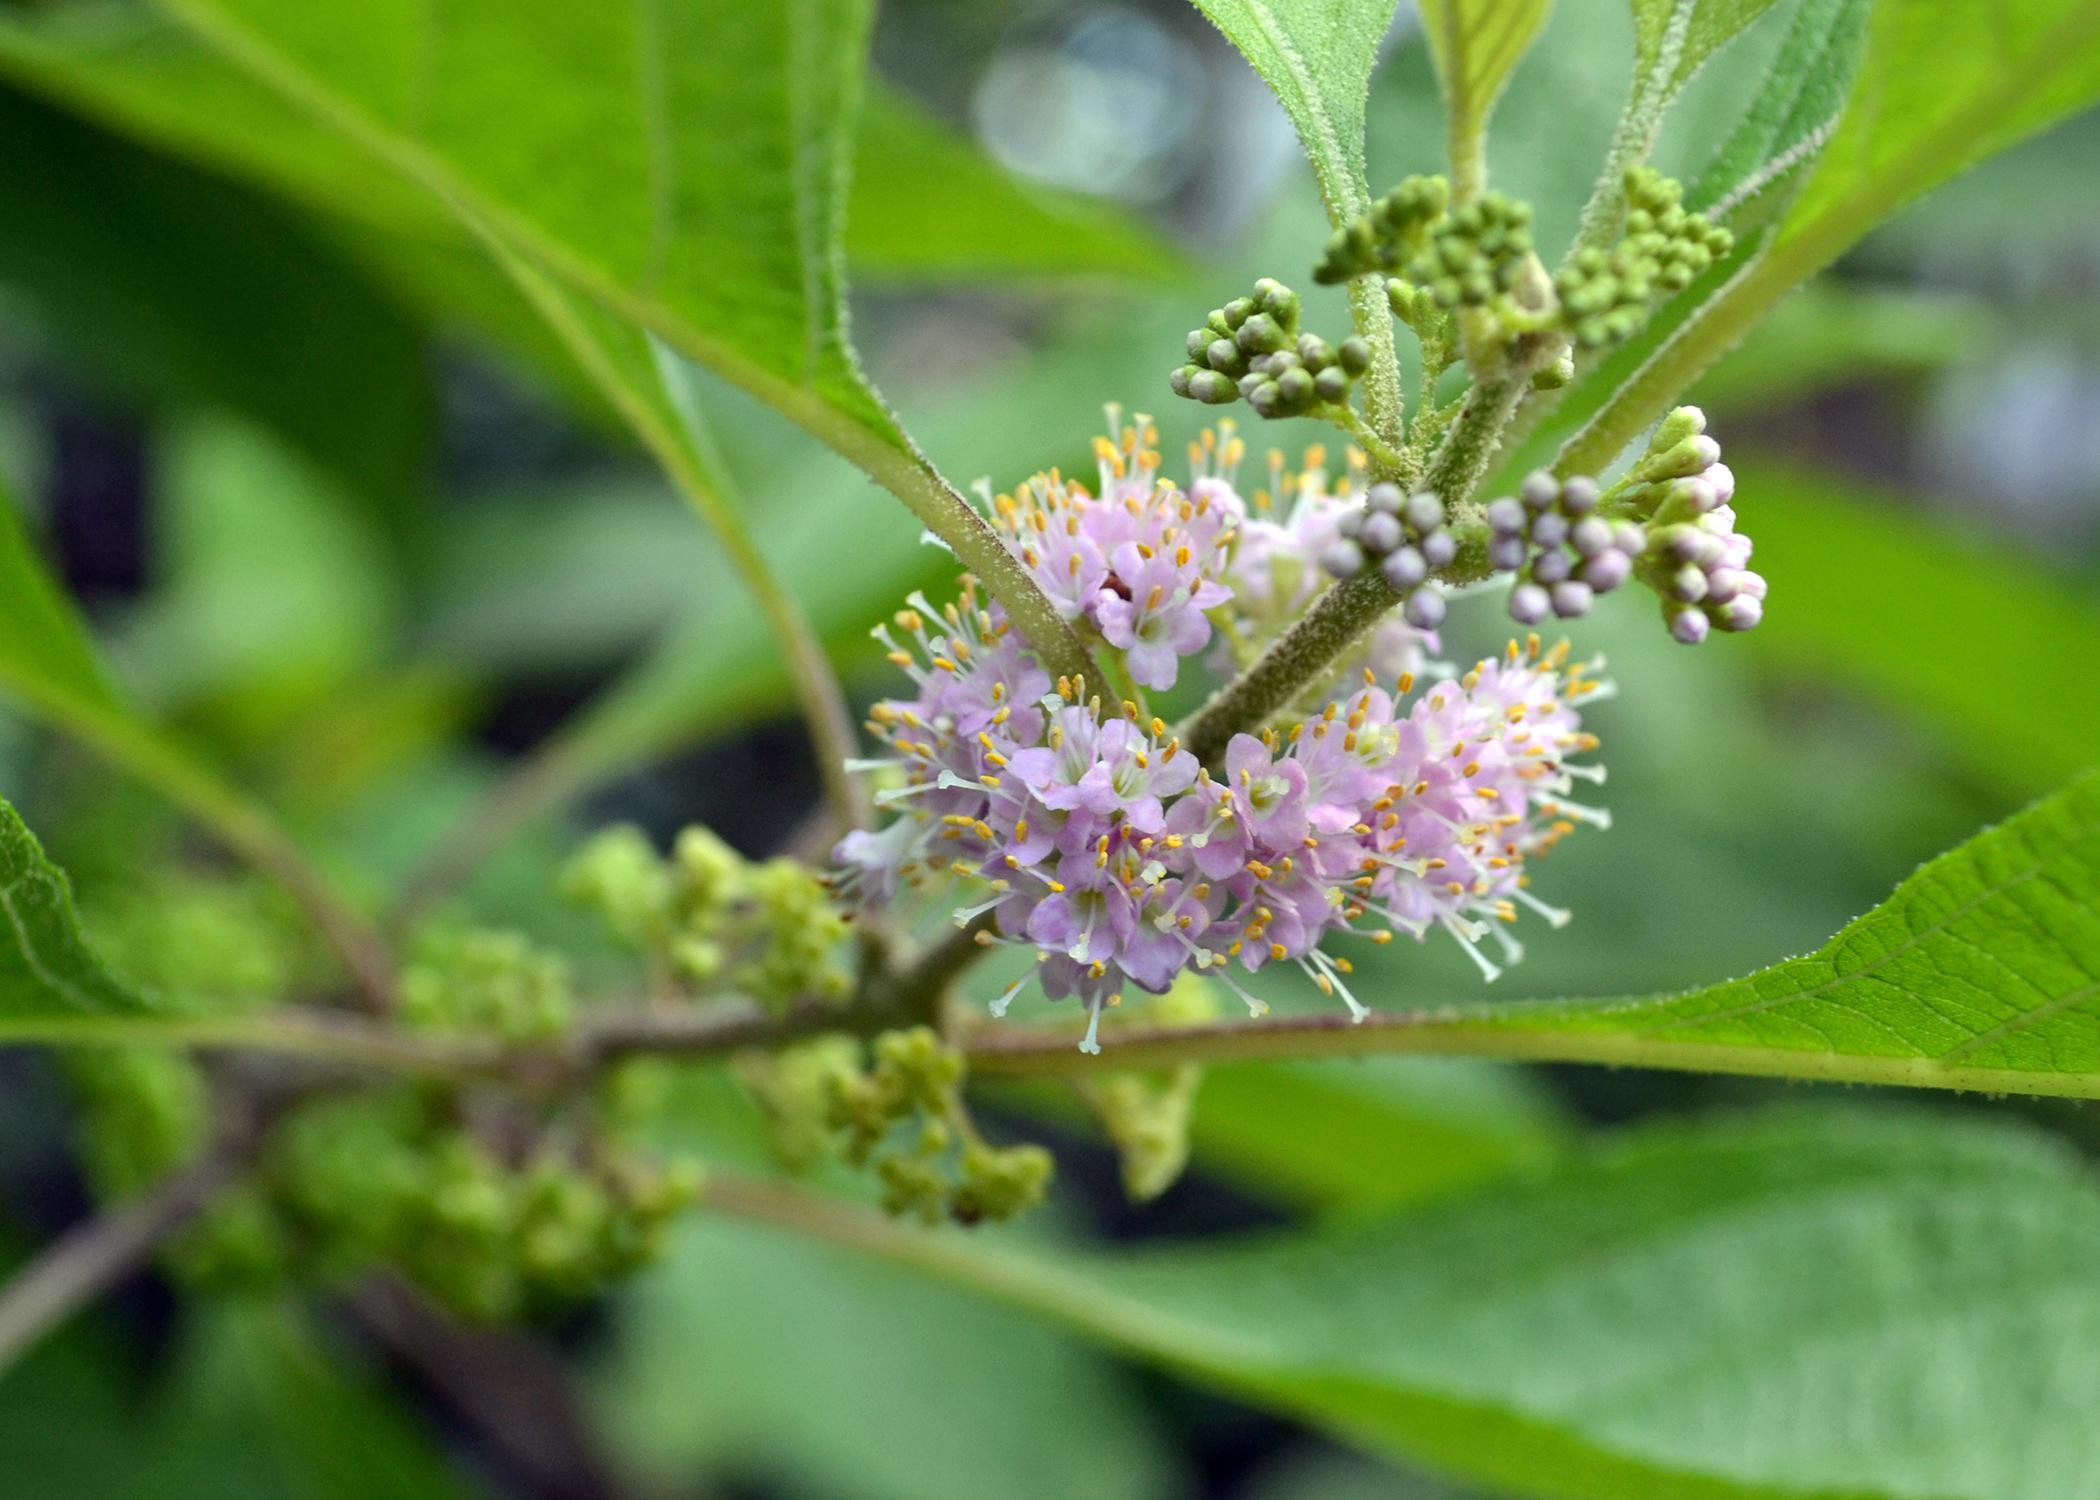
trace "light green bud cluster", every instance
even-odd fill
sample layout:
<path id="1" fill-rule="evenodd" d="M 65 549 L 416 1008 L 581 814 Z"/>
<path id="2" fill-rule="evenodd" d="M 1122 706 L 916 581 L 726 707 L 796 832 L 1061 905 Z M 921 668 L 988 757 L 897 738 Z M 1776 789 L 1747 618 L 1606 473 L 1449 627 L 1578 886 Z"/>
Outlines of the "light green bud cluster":
<path id="1" fill-rule="evenodd" d="M 1503 194 L 1491 192 L 1444 218 L 1435 228 L 1425 248 L 1406 265 L 1406 276 L 1441 308 L 1482 307 L 1515 288 L 1533 251 L 1530 205 Z"/>
<path id="2" fill-rule="evenodd" d="M 1168 1069 L 1115 1073 L 1076 1082 L 1074 1088 L 1118 1152 L 1124 1189 L 1133 1202 L 1147 1202 L 1161 1195 L 1179 1179 L 1189 1160 L 1191 1117 L 1204 1070 L 1197 1064 L 1184 1064 Z M 1119 1011 L 1115 1024 L 1197 1025 L 1216 1020 L 1219 1010 L 1211 983 L 1186 974 L 1165 994 Z"/>
<path id="3" fill-rule="evenodd" d="M 1424 252 L 1433 228 L 1444 216 L 1449 202 L 1449 185 L 1444 176 L 1411 176 L 1374 203 L 1370 210 L 1337 230 L 1330 239 L 1313 276 L 1320 284 L 1335 284 L 1370 272 L 1393 271 Z"/>
<path id="4" fill-rule="evenodd" d="M 616 938 L 658 960 L 670 974 L 694 989 L 735 991 L 778 1009 L 804 999 L 843 999 L 852 984 L 840 952 L 848 928 L 816 872 L 789 858 L 749 862 L 705 828 L 692 827 L 681 832 L 668 859 L 658 854 L 638 829 L 618 826 L 598 834 L 575 855 L 563 878 L 563 894 L 596 912 Z"/>
<path id="5" fill-rule="evenodd" d="M 1579 251 L 1553 278 L 1565 326 L 1577 343 L 1590 349 L 1622 341 L 1638 330 L 1658 303 L 1682 290 L 1734 247 L 1732 232 L 1682 208 L 1682 185 L 1645 166 L 1636 166 L 1626 174 L 1627 209 L 1621 240 L 1608 251 L 1592 246 Z"/>
<path id="6" fill-rule="evenodd" d="M 408 1025 L 428 1029 L 490 1034 L 518 1043 L 548 1039 L 561 1033 L 574 1017 L 574 1003 L 568 966 L 560 956 L 541 950 L 518 932 L 471 929 L 425 933 L 413 960 L 404 967 L 399 984 L 400 1018 Z"/>
<path id="7" fill-rule="evenodd" d="M 966 1224 L 1011 1218 L 1041 1202 L 1053 1168 L 1049 1153 L 1034 1145 L 995 1148 L 981 1138 L 962 1100 L 963 1056 L 926 1026 L 882 1033 L 874 1039 L 868 1064 L 860 1042 L 832 1036 L 770 1056 L 741 1058 L 738 1072 L 760 1106 L 777 1153 L 789 1168 L 804 1169 L 833 1154 L 854 1167 L 871 1170 L 880 1184 L 884 1210 L 931 1224 L 946 1219 Z"/>
<path id="8" fill-rule="evenodd" d="M 699 1172 L 690 1162 L 659 1165 L 598 1138 L 571 1142 L 547 1131 L 501 1152 L 489 1143 L 504 1133 L 459 1122 L 454 1099 L 408 1091 L 310 1105 L 287 1125 L 263 1166 L 262 1181 L 313 1279 L 331 1280 L 388 1265 L 464 1316 L 506 1318 L 540 1305 L 587 1296 L 657 1255 L 669 1220 L 698 1194 Z"/>
<path id="9" fill-rule="evenodd" d="M 1188 362 L 1171 372 L 1170 385 L 1177 395 L 1217 406 L 1244 399 L 1265 419 L 1304 415 L 1322 406 L 1346 404 L 1355 381 L 1370 367 L 1370 350 L 1361 338 L 1351 337 L 1336 345 L 1300 328 L 1300 304 L 1296 292 L 1272 278 L 1261 279 L 1250 296 L 1238 298 L 1211 313 L 1204 326 L 1190 333 L 1187 343 Z"/>

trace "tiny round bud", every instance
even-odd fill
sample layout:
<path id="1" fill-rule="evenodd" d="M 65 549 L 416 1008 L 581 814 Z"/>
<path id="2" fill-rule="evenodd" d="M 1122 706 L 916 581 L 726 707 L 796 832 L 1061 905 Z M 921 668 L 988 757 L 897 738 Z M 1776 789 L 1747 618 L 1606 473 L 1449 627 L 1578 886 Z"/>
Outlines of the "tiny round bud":
<path id="1" fill-rule="evenodd" d="M 1213 369 L 1228 372 L 1239 368 L 1241 358 L 1239 349 L 1232 340 L 1218 339 L 1211 342 L 1206 351 L 1206 359 Z"/>
<path id="2" fill-rule="evenodd" d="M 1696 406 L 1687 405 L 1675 408 L 1662 419 L 1651 442 L 1651 448 L 1668 448 L 1685 439 L 1703 434 L 1706 428 L 1706 420 L 1702 409 Z"/>
<path id="3" fill-rule="evenodd" d="M 1513 497 L 1502 497 L 1490 503 L 1485 509 L 1485 517 L 1492 530 L 1499 536 L 1520 537 L 1526 533 L 1528 517 L 1521 501 Z"/>
<path id="4" fill-rule="evenodd" d="M 1381 482 L 1371 485 L 1366 496 L 1366 503 L 1371 510 L 1397 516 L 1402 508 L 1405 496 L 1398 486 L 1389 482 Z"/>
<path id="5" fill-rule="evenodd" d="M 1173 370 L 1169 377 L 1169 385 L 1174 394 L 1185 398 L 1191 395 L 1190 381 L 1193 374 L 1197 373 L 1198 367 L 1191 365 L 1184 365 Z"/>
<path id="6" fill-rule="evenodd" d="M 1228 302 L 1221 311 L 1223 320 L 1229 328 L 1235 330 L 1256 312 L 1257 306 L 1252 298 L 1242 297 Z"/>
<path id="7" fill-rule="evenodd" d="M 1738 575 L 1738 594 L 1763 601 L 1767 594 L 1767 582 L 1762 575 L 1753 571 L 1745 570 Z"/>
<path id="8" fill-rule="evenodd" d="M 1682 645 L 1695 646 L 1706 639 L 1706 632 L 1712 627 L 1705 615 L 1692 608 L 1679 609 L 1670 616 L 1670 632 Z"/>
<path id="9" fill-rule="evenodd" d="M 1491 538 L 1488 545 L 1488 554 L 1491 566 L 1500 571 L 1513 571 L 1522 567 L 1529 555 L 1530 548 L 1527 540 L 1521 536 L 1502 535 Z"/>
<path id="10" fill-rule="evenodd" d="M 1321 400 L 1331 403 L 1341 403 L 1346 399 L 1349 391 L 1349 379 L 1345 372 L 1336 366 L 1319 370 L 1315 378 L 1315 388 Z"/>
<path id="11" fill-rule="evenodd" d="M 1248 318 L 1238 329 L 1235 340 L 1237 347 L 1249 355 L 1272 353 L 1284 348 L 1288 341 L 1288 336 L 1275 320 L 1266 314 L 1257 314 Z"/>
<path id="12" fill-rule="evenodd" d="M 1508 601 L 1508 612 L 1512 619 L 1523 625 L 1536 625 L 1543 621 L 1552 610 L 1552 601 L 1546 589 L 1531 583 L 1522 583 L 1512 589 Z"/>
<path id="13" fill-rule="evenodd" d="M 1230 377 L 1214 370 L 1199 370 L 1188 378 L 1188 394 L 1195 399 L 1206 404 L 1227 404 L 1238 398 L 1239 392 L 1237 385 Z"/>
<path id="14" fill-rule="evenodd" d="M 1427 578 L 1429 569 L 1426 561 L 1416 548 L 1404 545 L 1388 554 L 1381 565 L 1382 575 L 1396 591 L 1406 592 L 1414 589 Z"/>
<path id="15" fill-rule="evenodd" d="M 1367 513 L 1360 511 L 1351 511 L 1344 514 L 1337 523 L 1337 530 L 1342 537 L 1353 540 L 1361 538 Z"/>
<path id="16" fill-rule="evenodd" d="M 1442 524 L 1445 518 L 1444 506 L 1438 496 L 1428 491 L 1419 491 L 1407 497 L 1401 517 L 1410 529 L 1418 533 L 1429 533 Z"/>
<path id="17" fill-rule="evenodd" d="M 1536 545 L 1545 548 L 1556 548 L 1568 538 L 1569 528 L 1567 520 L 1556 511 L 1548 511 L 1536 517 L 1531 526 L 1531 538 Z"/>
<path id="18" fill-rule="evenodd" d="M 1741 593 L 1741 574 L 1734 570 L 1723 567 L 1706 574 L 1706 589 L 1705 602 L 1712 605 L 1726 604 Z"/>
<path id="19" fill-rule="evenodd" d="M 1531 567 L 1532 577 L 1540 583 L 1550 585 L 1556 584 L 1568 578 L 1573 570 L 1571 560 L 1565 552 L 1556 549 L 1539 554 L 1533 561 Z"/>
<path id="20" fill-rule="evenodd" d="M 1761 622 L 1763 611 L 1762 601 L 1746 594 L 1738 594 L 1719 610 L 1717 622 L 1723 631 L 1738 632 L 1754 629 Z"/>
<path id="21" fill-rule="evenodd" d="M 1291 369 L 1285 371 L 1276 378 L 1276 387 L 1282 400 L 1290 411 L 1301 410 L 1312 401 L 1315 393 L 1313 377 L 1303 369 Z"/>
<path id="22" fill-rule="evenodd" d="M 1447 608 L 1445 598 L 1432 586 L 1425 586 L 1417 589 L 1408 596 L 1404 609 L 1406 619 L 1418 628 L 1428 630 L 1437 628 L 1444 620 Z"/>
<path id="23" fill-rule="evenodd" d="M 1577 571 L 1577 576 L 1597 594 L 1608 593 L 1623 585 L 1631 574 L 1631 564 L 1626 552 L 1611 550 L 1598 555 L 1584 563 Z"/>
<path id="24" fill-rule="evenodd" d="M 1585 557 L 1598 557 L 1611 550 L 1611 523 L 1598 516 L 1585 516 L 1568 529 L 1568 544 Z"/>
<path id="25" fill-rule="evenodd" d="M 1601 494 L 1595 478 L 1580 474 L 1567 480 L 1560 488 L 1559 508 L 1567 515 L 1573 517 L 1586 514 L 1595 508 Z"/>
<path id="26" fill-rule="evenodd" d="M 1707 594 L 1707 574 L 1695 564 L 1688 563 L 1677 569 L 1671 576 L 1669 592 L 1671 597 L 1689 604 L 1702 602 Z"/>
<path id="27" fill-rule="evenodd" d="M 1242 389 L 1245 397 L 1258 414 L 1266 418 L 1285 414 L 1283 398 L 1274 380 L 1263 379 L 1250 390 L 1243 385 Z"/>
<path id="28" fill-rule="evenodd" d="M 1362 569 L 1366 560 L 1363 548 L 1353 541 L 1338 540 L 1323 552 L 1321 561 L 1324 568 L 1337 579 L 1352 577 Z"/>
<path id="29" fill-rule="evenodd" d="M 1454 560 L 1457 550 L 1456 538 L 1447 530 L 1439 529 L 1422 536 L 1418 545 L 1421 554 L 1432 568 L 1441 568 L 1447 566 Z"/>
<path id="30" fill-rule="evenodd" d="M 1551 591 L 1551 600 L 1554 613 L 1561 618 L 1577 618 L 1587 614 L 1593 604 L 1593 594 L 1589 586 L 1578 581 L 1569 580 L 1555 585 Z"/>
<path id="31" fill-rule="evenodd" d="M 1308 333 L 1300 335 L 1297 344 L 1297 353 L 1307 367 L 1315 372 L 1336 363 L 1332 347 L 1318 335 Z"/>
<path id="32" fill-rule="evenodd" d="M 1360 537 L 1367 550 L 1380 554 L 1389 553 L 1403 542 L 1404 536 L 1400 521 L 1392 515 L 1374 511 L 1363 515 Z"/>
<path id="33" fill-rule="evenodd" d="M 1549 471 L 1537 470 L 1526 476 L 1519 491 L 1522 502 L 1530 511 L 1537 512 L 1544 511 L 1554 505 L 1561 492 L 1560 484 Z"/>
<path id="34" fill-rule="evenodd" d="M 1713 487 L 1702 474 L 1677 480 L 1671 487 L 1671 494 L 1678 499 L 1695 514 L 1703 515 L 1715 510 L 1720 502 Z"/>
<path id="35" fill-rule="evenodd" d="M 1371 362 L 1371 353 L 1367 342 L 1359 337 L 1349 337 L 1338 346 L 1337 355 L 1341 368 L 1353 377 L 1360 376 L 1368 370 Z"/>
<path id="36" fill-rule="evenodd" d="M 1186 348 L 1188 356 L 1191 361 L 1205 360 L 1213 335 L 1209 329 L 1199 329 L 1191 332 L 1188 336 Z"/>
<path id="37" fill-rule="evenodd" d="M 1639 557 L 1648 547 L 1648 533 L 1641 523 L 1630 520 L 1622 520 L 1614 524 L 1614 543 L 1617 549 L 1629 557 Z"/>

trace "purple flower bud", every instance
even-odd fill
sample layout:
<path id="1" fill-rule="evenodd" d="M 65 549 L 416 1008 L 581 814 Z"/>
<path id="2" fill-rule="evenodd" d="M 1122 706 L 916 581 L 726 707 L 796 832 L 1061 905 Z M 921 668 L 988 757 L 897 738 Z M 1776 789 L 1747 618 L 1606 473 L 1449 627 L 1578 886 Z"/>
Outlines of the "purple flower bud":
<path id="1" fill-rule="evenodd" d="M 1577 571 L 1577 576 L 1597 594 L 1608 593 L 1623 585 L 1631 574 L 1631 563 L 1626 553 L 1612 549 L 1587 561 Z"/>
<path id="2" fill-rule="evenodd" d="M 1763 607 L 1761 600 L 1745 594 L 1739 594 L 1718 611 L 1717 622 L 1720 628 L 1725 631 L 1738 632 L 1753 629 L 1762 621 Z"/>
<path id="3" fill-rule="evenodd" d="M 1697 608 L 1687 607 L 1677 611 L 1670 617 L 1669 626 L 1672 636 L 1683 645 L 1698 645 L 1707 638 L 1710 626 L 1707 616 Z"/>
<path id="4" fill-rule="evenodd" d="M 1562 618 L 1576 618 L 1587 614 L 1592 606 L 1594 596 L 1591 589 L 1583 583 L 1571 580 L 1555 585 L 1551 591 L 1551 600 L 1554 613 Z"/>
<path id="5" fill-rule="evenodd" d="M 1767 582 L 1763 576 L 1753 571 L 1745 570 L 1740 573 L 1737 586 L 1740 594 L 1761 601 L 1767 596 Z"/>
<path id="6" fill-rule="evenodd" d="M 1731 504 L 1735 491 L 1735 476 L 1727 464 L 1715 463 L 1708 468 L 1702 477 L 1705 482 L 1715 492 L 1717 505 Z"/>
<path id="7" fill-rule="evenodd" d="M 1738 571 L 1723 567 L 1715 569 L 1706 575 L 1706 602 L 1715 605 L 1726 604 L 1741 592 L 1741 575 Z"/>
<path id="8" fill-rule="evenodd" d="M 1531 567 L 1532 576 L 1536 581 L 1548 585 L 1560 583 L 1569 577 L 1572 571 L 1572 562 L 1564 551 L 1554 550 L 1542 553 L 1533 560 Z"/>
<path id="9" fill-rule="evenodd" d="M 1405 498 L 1398 486 L 1388 482 L 1381 482 L 1370 487 L 1366 497 L 1367 505 L 1371 510 L 1397 516 Z"/>
<path id="10" fill-rule="evenodd" d="M 1649 541 L 1647 530 L 1638 522 L 1630 520 L 1621 520 L 1614 525 L 1614 541 L 1618 550 L 1630 557 L 1639 557 L 1646 549 Z"/>
<path id="11" fill-rule="evenodd" d="M 1593 510 L 1599 501 L 1600 493 L 1596 480 L 1588 476 L 1579 476 L 1568 479 L 1561 487 L 1559 507 L 1564 514 L 1573 517 L 1579 517 Z"/>
<path id="12" fill-rule="evenodd" d="M 1446 613 L 1446 600 L 1433 586 L 1425 586 L 1408 595 L 1404 610 L 1405 618 L 1417 628 L 1427 630 L 1437 628 L 1444 620 Z"/>
<path id="13" fill-rule="evenodd" d="M 1449 565 L 1456 556 L 1457 546 L 1455 537 L 1447 530 L 1438 529 L 1429 532 L 1420 539 L 1419 551 L 1432 568 L 1441 568 Z"/>
<path id="14" fill-rule="evenodd" d="M 1532 524 L 1531 535 L 1533 542 L 1540 547 L 1551 548 L 1559 546 L 1568 537 L 1569 525 L 1565 518 L 1555 512 L 1550 511 L 1536 517 Z"/>
<path id="15" fill-rule="evenodd" d="M 1552 601 L 1546 589 L 1531 583 L 1521 583 L 1511 590 L 1508 601 L 1508 612 L 1512 619 L 1523 625 L 1536 625 L 1545 619 L 1552 610 Z"/>
<path id="16" fill-rule="evenodd" d="M 1708 589 L 1706 572 L 1695 564 L 1688 563 L 1678 568 L 1671 576 L 1669 596 L 1686 603 L 1698 603 L 1705 599 Z"/>
<path id="17" fill-rule="evenodd" d="M 1444 506 L 1438 496 L 1428 491 L 1419 491 L 1407 497 L 1401 516 L 1411 530 L 1419 534 L 1431 533 L 1441 526 L 1445 518 Z"/>
<path id="18" fill-rule="evenodd" d="M 1528 523 L 1528 517 L 1521 501 L 1513 497 L 1504 497 L 1494 501 L 1486 507 L 1485 517 L 1492 530 L 1499 536 L 1523 536 Z"/>
<path id="19" fill-rule="evenodd" d="M 1594 558 L 1612 548 L 1613 532 L 1609 523 L 1596 516 L 1586 516 L 1571 528 L 1568 539 L 1575 551 L 1585 558 Z"/>
<path id="20" fill-rule="evenodd" d="M 1336 530 L 1340 536 L 1353 540 L 1361 537 L 1366 516 L 1364 512 L 1352 510 L 1341 517 L 1337 523 Z"/>
<path id="21" fill-rule="evenodd" d="M 1324 568 L 1337 579 L 1348 578 L 1361 571 L 1366 561 L 1363 549 L 1357 543 L 1345 539 L 1336 541 L 1323 552 L 1321 560 Z"/>
<path id="22" fill-rule="evenodd" d="M 1430 568 L 1419 550 L 1410 546 L 1403 546 L 1387 555 L 1382 564 L 1382 573 L 1388 583 L 1397 591 L 1406 592 L 1415 588 L 1426 579 Z"/>
<path id="23" fill-rule="evenodd" d="M 1379 511 L 1370 513 L 1363 518 L 1359 538 L 1368 552 L 1376 554 L 1388 553 L 1401 544 L 1404 539 L 1401 523 L 1394 515 Z"/>
<path id="24" fill-rule="evenodd" d="M 1704 515 L 1717 508 L 1720 502 L 1713 487 L 1703 474 L 1678 480 L 1671 487 L 1672 494 L 1677 497 L 1696 514 Z"/>
<path id="25" fill-rule="evenodd" d="M 1488 555 L 1492 566 L 1499 571 L 1513 571 L 1523 566 L 1529 554 L 1529 544 L 1523 536 L 1498 536 L 1491 539 L 1488 545 Z"/>
<path id="26" fill-rule="evenodd" d="M 1520 487 L 1519 495 L 1525 507 L 1535 513 L 1544 511 L 1552 507 L 1561 494 L 1561 486 L 1549 471 L 1537 470 L 1526 476 Z"/>

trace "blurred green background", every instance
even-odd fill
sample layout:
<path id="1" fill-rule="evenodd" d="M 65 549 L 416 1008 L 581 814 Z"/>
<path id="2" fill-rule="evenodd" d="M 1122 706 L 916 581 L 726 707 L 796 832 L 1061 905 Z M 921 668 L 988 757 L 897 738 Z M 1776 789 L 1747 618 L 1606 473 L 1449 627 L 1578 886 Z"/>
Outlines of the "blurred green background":
<path id="1" fill-rule="evenodd" d="M 581 828 L 628 818 L 660 835 L 702 821 L 752 854 L 789 845 L 816 790 L 774 650 L 710 538 L 570 374 L 505 285 L 363 182 L 305 175 L 296 139 L 226 143 L 138 105 L 140 79 L 220 109 L 182 51 L 126 5 L 0 7 L 0 475 L 142 702 L 262 793 L 359 890 L 390 890 L 522 764 L 531 793 L 467 898 L 478 914 L 578 948 L 591 939 L 553 899 L 551 870 Z M 1578 907 L 1492 994 L 1641 994 L 1730 976 L 1817 944 L 1924 860 L 2093 762 L 2100 724 L 2100 116 L 2085 116 L 1990 163 L 1906 212 L 1781 311 L 1696 391 L 1725 447 L 1773 601 L 1763 630 L 1687 652 L 1637 599 L 1613 597 L 1577 635 L 1609 658 L 1619 695 L 1599 710 L 1615 827 L 1571 841 L 1538 875 L 1543 895 Z M 615 1299 L 528 1335 L 457 1330 L 380 1293 L 322 1303 L 204 1303 L 151 1279 L 0 1382 L 0 1489 L 39 1496 L 786 1496 L 849 1500 L 1056 1496 L 1450 1500 L 1461 1492 L 1353 1457 L 1297 1427 L 1137 1370 L 958 1293 L 722 1222 L 694 1221 L 668 1262 Z M 1302 275 L 1325 233 L 1284 117 L 1240 59 L 1185 5 L 906 0 L 884 6 L 874 50 L 880 76 L 849 233 L 857 342 L 916 437 L 959 483 L 1082 461 L 1105 399 L 1155 412 L 1172 455 L 1202 421 L 1164 388 L 1187 326 L 1257 274 Z M 1782 1093 L 1748 1081 L 1398 1062 L 1221 1070 L 1204 1085 L 1192 1176 L 1143 1210 L 1120 1201 L 1113 1158 L 1075 1117 L 1030 1094 L 990 1096 L 992 1118 L 1052 1133 L 1063 1169 L 1052 1237 L 1161 1239 L 1409 1203 L 1543 1160 L 1586 1128 Z M 741 395 L 701 382 L 743 510 L 865 700 L 887 688 L 865 626 L 944 561 L 871 483 Z M 1564 243 L 1619 108 L 1630 44 L 1620 4 L 1565 0 L 1499 112 L 1490 161 L 1498 185 L 1535 201 L 1543 246 Z M 90 917 L 120 908 L 143 863 L 186 846 L 170 812 L 12 716 L 0 722 L 0 783 L 74 874 Z M 41 1059 L 0 1057 L 0 1199 L 18 1234 L 40 1239 L 84 1208 L 59 1078 Z M 1371 99 L 1373 183 L 1436 166 L 1441 137 L 1427 60 L 1405 9 Z M 1671 118 L 1661 165 L 1694 169 L 1736 116 L 1777 25 L 1697 82 Z M 1436 946 L 1388 952 L 1366 991 L 1388 1006 L 1486 994 L 1462 954 Z M 701 1079 L 674 1127 L 718 1158 L 753 1150 L 743 1107 Z M 1455 657 L 1500 644 L 1498 606 L 1480 599 L 1454 611 Z M 2095 1137 L 2084 1113 L 2029 1105 L 2074 1142 Z M 1290 448 L 1319 436 L 1277 425 L 1248 437 Z"/>

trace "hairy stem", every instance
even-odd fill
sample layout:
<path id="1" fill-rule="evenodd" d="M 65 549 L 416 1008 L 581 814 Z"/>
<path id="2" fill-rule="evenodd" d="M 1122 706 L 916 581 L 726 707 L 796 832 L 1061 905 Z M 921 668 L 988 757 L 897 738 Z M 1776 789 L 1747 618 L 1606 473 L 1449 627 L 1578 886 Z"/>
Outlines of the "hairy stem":
<path id="1" fill-rule="evenodd" d="M 1235 734 L 1250 731 L 1293 704 L 1306 684 L 1321 676 L 1403 598 L 1376 569 L 1369 568 L 1335 585 L 1249 669 L 1223 688 L 1183 727 L 1182 738 L 1203 763 L 1215 764 Z M 1514 372 L 1475 384 L 1423 481 L 1455 512 L 1482 479 L 1496 452 L 1500 435 L 1529 380 L 1524 373 Z M 1482 548 L 1468 545 L 1443 576 L 1454 582 L 1471 581 L 1485 564 Z"/>
<path id="2" fill-rule="evenodd" d="M 1392 477 L 1383 470 L 1397 466 L 1397 455 L 1405 446 L 1405 409 L 1393 321 L 1383 275 L 1374 274 L 1356 278 L 1348 284 L 1348 299 L 1355 331 L 1371 349 L 1372 362 L 1361 382 L 1365 395 L 1365 412 L 1370 430 L 1385 446 L 1385 455 L 1365 445 L 1381 477 Z"/>

